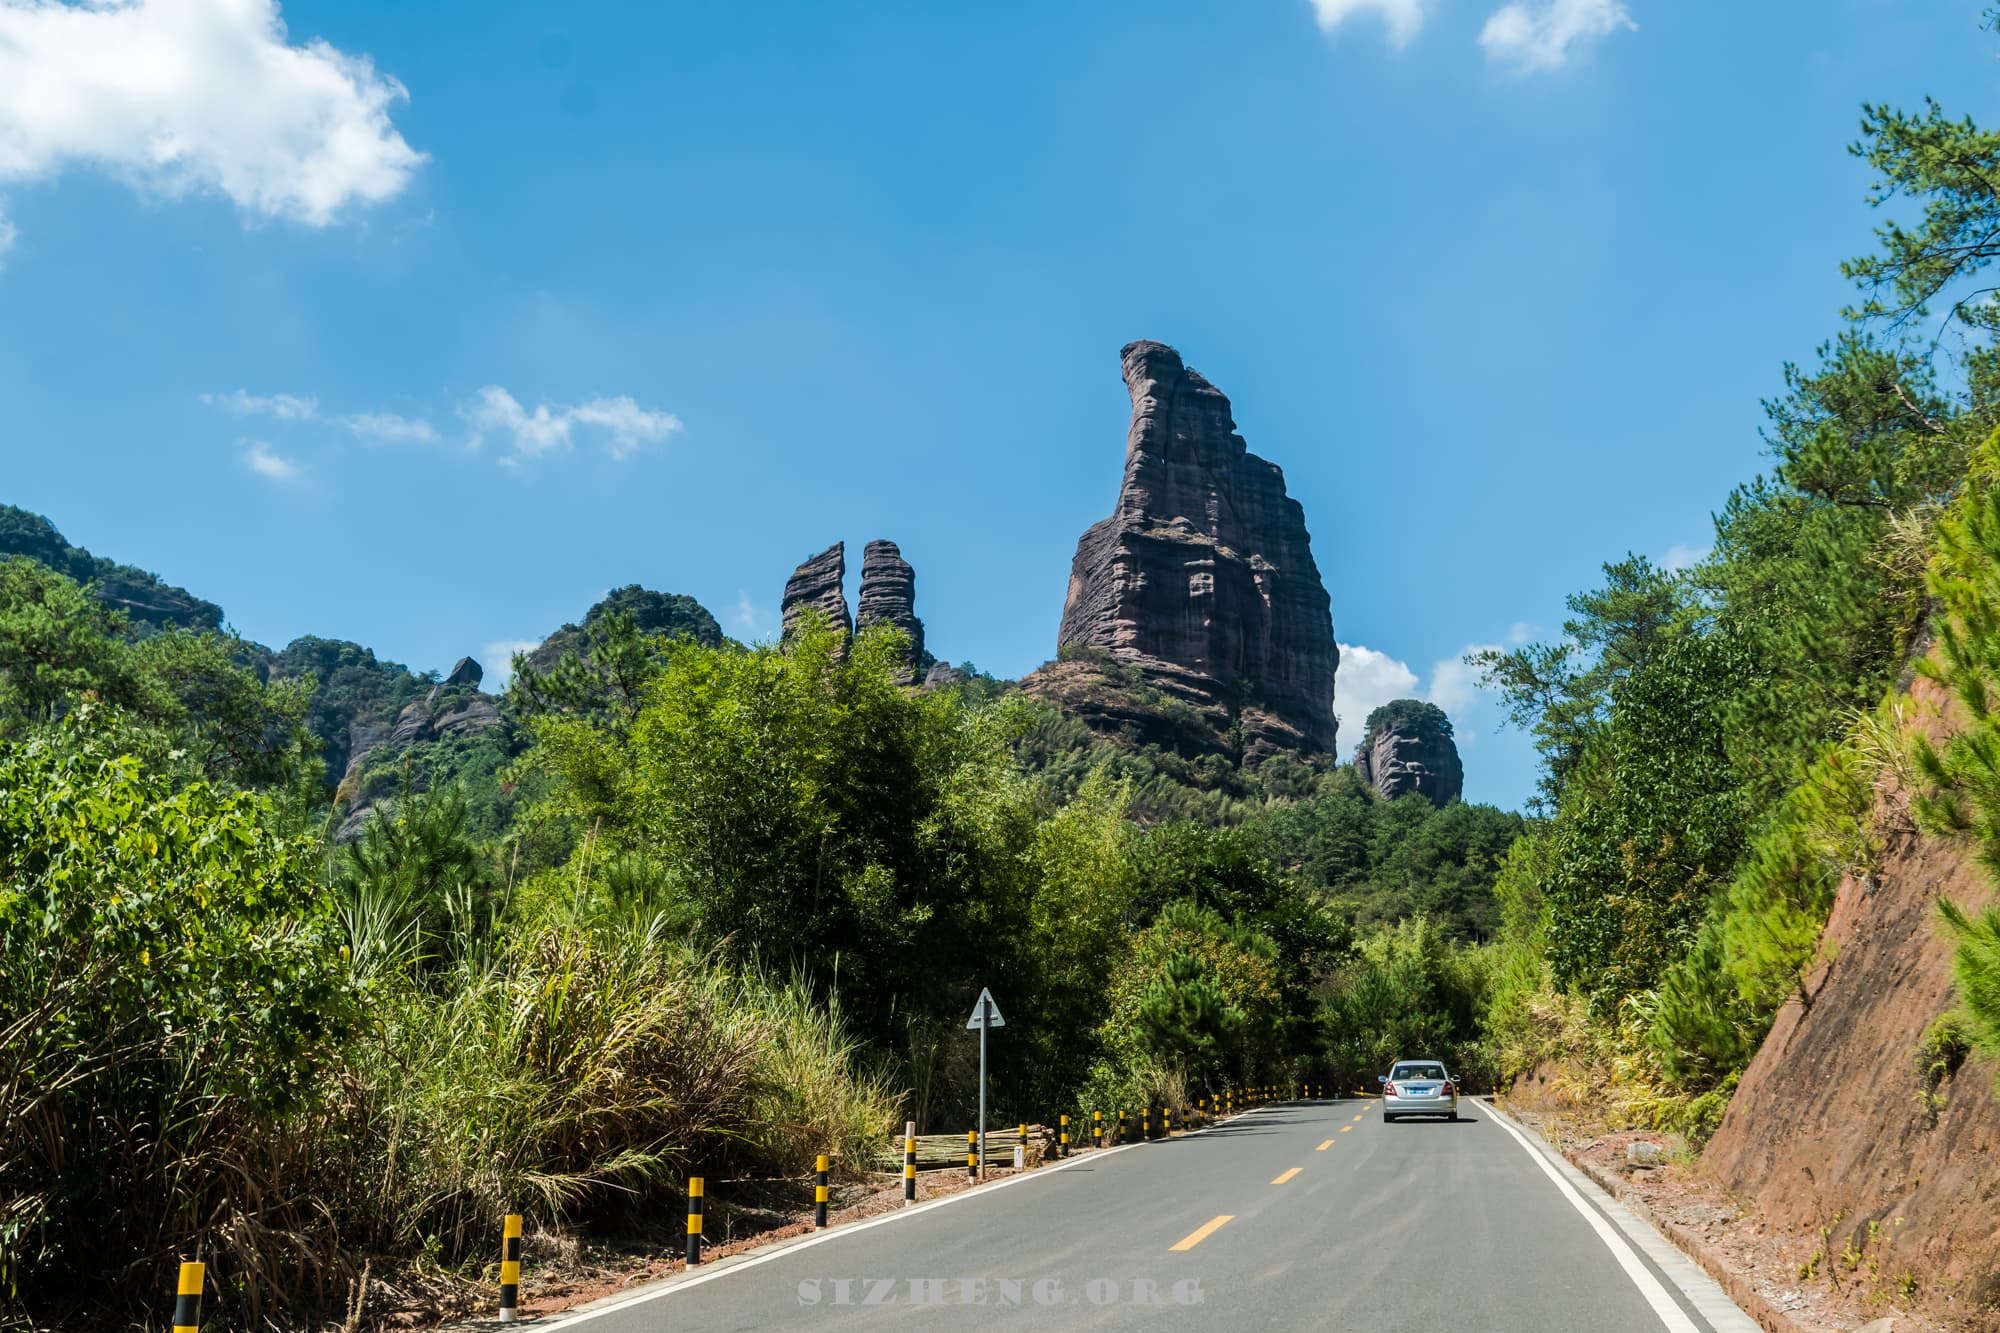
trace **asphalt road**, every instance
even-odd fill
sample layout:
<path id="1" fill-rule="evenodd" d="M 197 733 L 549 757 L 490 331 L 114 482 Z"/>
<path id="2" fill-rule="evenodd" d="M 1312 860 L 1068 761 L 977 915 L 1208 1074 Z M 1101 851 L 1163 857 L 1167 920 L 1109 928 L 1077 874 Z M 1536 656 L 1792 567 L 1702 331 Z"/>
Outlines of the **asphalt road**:
<path id="1" fill-rule="evenodd" d="M 1372 1101 L 1324 1101 L 1265 1107 L 1192 1136 L 1075 1158 L 1069 1164 L 752 1255 L 542 1325 L 591 1333 L 797 1329 L 1101 1329 L 1446 1331 L 1742 1333 L 1755 1328 L 1705 1276 L 1578 1175 L 1512 1132 L 1486 1105 L 1464 1102 L 1461 1122 L 1383 1121 Z"/>

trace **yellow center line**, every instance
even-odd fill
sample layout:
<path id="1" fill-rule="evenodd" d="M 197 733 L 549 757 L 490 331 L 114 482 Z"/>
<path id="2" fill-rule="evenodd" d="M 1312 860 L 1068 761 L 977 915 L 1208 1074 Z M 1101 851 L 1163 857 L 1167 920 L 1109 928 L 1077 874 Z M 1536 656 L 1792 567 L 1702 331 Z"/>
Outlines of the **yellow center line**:
<path id="1" fill-rule="evenodd" d="M 1302 1172 L 1302 1167 L 1292 1167 L 1269 1183 L 1280 1186 Z"/>
<path id="2" fill-rule="evenodd" d="M 1192 1249 L 1234 1218 L 1234 1215 L 1219 1215 L 1208 1222 L 1171 1247 L 1169 1252 L 1184 1252 Z"/>
<path id="3" fill-rule="evenodd" d="M 1350 1125 L 1342 1126 L 1339 1132 L 1345 1133 L 1351 1131 L 1353 1127 L 1350 1123 Z"/>
<path id="4" fill-rule="evenodd" d="M 1315 1151 L 1325 1151 L 1336 1141 L 1330 1138 L 1318 1145 Z"/>
<path id="5" fill-rule="evenodd" d="M 1353 1121 L 1358 1122 L 1363 1119 L 1363 1115 L 1358 1114 L 1353 1117 Z"/>

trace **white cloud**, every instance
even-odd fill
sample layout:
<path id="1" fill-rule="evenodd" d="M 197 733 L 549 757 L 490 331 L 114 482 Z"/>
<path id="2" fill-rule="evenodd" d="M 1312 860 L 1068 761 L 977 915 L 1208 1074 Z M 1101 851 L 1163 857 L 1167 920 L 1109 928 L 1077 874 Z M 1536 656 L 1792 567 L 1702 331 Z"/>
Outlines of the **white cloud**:
<path id="1" fill-rule="evenodd" d="M 13 248 L 17 235 L 17 228 L 5 217 L 4 213 L 0 213 L 0 261 L 3 261 L 7 253 Z"/>
<path id="2" fill-rule="evenodd" d="M 240 389 L 227 394 L 204 393 L 198 396 L 201 402 L 239 416 L 267 415 L 280 420 L 306 420 L 317 416 L 318 404 L 316 397 L 285 394 L 261 396 Z"/>
<path id="3" fill-rule="evenodd" d="M 1584 49 L 1621 28 L 1637 28 L 1622 0 L 1516 0 L 1491 13 L 1478 39 L 1490 60 L 1526 72 L 1554 69 L 1565 64 L 1573 52 Z"/>
<path id="4" fill-rule="evenodd" d="M 514 655 L 531 652 L 542 644 L 540 639 L 497 640 L 487 644 L 483 650 L 483 664 L 487 673 L 486 679 L 492 683 L 488 688 L 493 692 L 505 689 L 511 678 Z"/>
<path id="5" fill-rule="evenodd" d="M 288 481 L 297 477 L 301 470 L 298 464 L 272 452 L 264 441 L 249 440 L 245 442 L 245 463 L 260 476 L 279 481 Z"/>
<path id="6" fill-rule="evenodd" d="M 0 0 L 0 185 L 44 181 L 76 168 L 104 170 L 147 194 L 175 198 L 194 193 L 223 195 L 250 214 L 326 226 L 351 204 L 385 201 L 402 190 L 425 156 L 412 149 L 390 122 L 389 109 L 408 94 L 395 78 L 378 73 L 368 57 L 343 53 L 319 38 L 292 46 L 275 0 L 96 0 L 83 4 Z"/>
<path id="7" fill-rule="evenodd" d="M 1434 664 L 1425 699 L 1442 709 L 1458 723 L 1470 712 L 1486 693 L 1479 684 L 1479 671 L 1463 660 L 1467 655 L 1488 650 L 1505 651 L 1499 645 L 1474 643 L 1467 645 L 1455 655 Z"/>
<path id="8" fill-rule="evenodd" d="M 1351 743 L 1359 743 L 1367 716 L 1376 708 L 1395 699 L 1417 697 L 1418 677 L 1404 662 L 1363 646 L 1339 644 L 1340 659 L 1335 682 L 1335 705 L 1342 732 Z"/>
<path id="9" fill-rule="evenodd" d="M 1324 33 L 1332 34 L 1341 23 L 1357 14 L 1373 12 L 1379 15 L 1387 30 L 1388 40 L 1392 46 L 1402 47 L 1415 35 L 1424 21 L 1426 0 L 1311 0 L 1318 24 Z"/>
<path id="10" fill-rule="evenodd" d="M 429 443 L 438 440 L 438 433 L 428 420 L 420 418 L 407 418 L 392 412 L 362 412 L 348 415 L 340 419 L 342 423 L 354 436 L 380 442 L 406 442 Z"/>
<path id="11" fill-rule="evenodd" d="M 1661 567 L 1670 572 L 1677 572 L 1689 569 L 1705 561 L 1711 553 L 1711 547 L 1696 547 L 1686 544 L 1676 544 L 1671 546 L 1661 561 Z"/>
<path id="12" fill-rule="evenodd" d="M 475 445 L 489 432 L 499 432 L 510 439 L 511 456 L 501 461 L 513 463 L 559 449 L 568 449 L 578 426 L 602 432 L 608 437 L 608 448 L 613 459 L 626 459 L 644 443 L 658 441 L 684 428 L 672 413 L 643 409 L 630 396 L 592 398 L 576 405 L 554 407 L 540 402 L 531 413 L 509 392 L 496 384 L 483 388 L 463 413 L 473 426 Z"/>
<path id="13" fill-rule="evenodd" d="M 1532 625 L 1527 622 L 1514 622 L 1510 627 L 1508 634 L 1508 641 L 1511 646 L 1519 647 L 1528 643 L 1539 633 L 1539 627 Z"/>
<path id="14" fill-rule="evenodd" d="M 731 621 L 745 639 L 754 635 L 760 624 L 762 617 L 746 590 L 739 590 L 738 602 L 731 616 Z"/>

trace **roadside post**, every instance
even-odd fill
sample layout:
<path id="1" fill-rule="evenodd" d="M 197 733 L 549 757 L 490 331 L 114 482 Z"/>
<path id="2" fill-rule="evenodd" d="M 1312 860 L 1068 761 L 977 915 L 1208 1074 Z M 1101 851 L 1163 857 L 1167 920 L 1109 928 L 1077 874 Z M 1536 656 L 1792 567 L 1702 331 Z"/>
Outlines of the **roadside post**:
<path id="1" fill-rule="evenodd" d="M 827 1154 L 819 1154 L 816 1159 L 815 1174 L 815 1229 L 825 1229 L 828 1224 L 829 1190 L 829 1159 Z"/>
<path id="2" fill-rule="evenodd" d="M 518 1299 L 523 1220 L 521 1215 L 509 1213 L 503 1219 L 503 1253 L 500 1269 L 500 1297 L 498 1318 L 501 1323 L 512 1323 L 518 1319 Z"/>
<path id="3" fill-rule="evenodd" d="M 904 1199 L 906 1203 L 914 1201 L 916 1196 L 916 1169 L 915 1120 L 906 1121 L 906 1132 L 904 1142 Z"/>
<path id="4" fill-rule="evenodd" d="M 1102 1110 L 1093 1110 L 1093 1146 L 1099 1149 L 1104 1148 L 1104 1136 Z"/>
<path id="5" fill-rule="evenodd" d="M 173 1333 L 199 1333 L 200 1317 L 200 1306 L 204 1288 L 205 1263 L 197 1261 L 183 1261 L 179 1267 L 176 1299 L 173 1318 Z"/>
<path id="6" fill-rule="evenodd" d="M 1065 1158 L 1069 1156 L 1069 1117 L 1066 1112 L 1059 1115 L 1059 1156 Z"/>
<path id="7" fill-rule="evenodd" d="M 703 1227 L 703 1198 L 705 1182 L 704 1177 L 694 1176 L 688 1179 L 687 1194 L 688 1211 L 687 1215 L 686 1264 L 690 1269 L 700 1263 L 701 1242 Z"/>
<path id="8" fill-rule="evenodd" d="M 987 1034 L 989 1029 L 1004 1026 L 1005 1022 L 988 988 L 982 988 L 972 1014 L 966 1024 L 966 1029 L 979 1031 L 979 1081 L 977 1141 L 978 1163 L 983 1166 L 985 1155 L 986 1100 Z M 970 1170 L 968 1174 L 977 1175 L 977 1170 Z"/>

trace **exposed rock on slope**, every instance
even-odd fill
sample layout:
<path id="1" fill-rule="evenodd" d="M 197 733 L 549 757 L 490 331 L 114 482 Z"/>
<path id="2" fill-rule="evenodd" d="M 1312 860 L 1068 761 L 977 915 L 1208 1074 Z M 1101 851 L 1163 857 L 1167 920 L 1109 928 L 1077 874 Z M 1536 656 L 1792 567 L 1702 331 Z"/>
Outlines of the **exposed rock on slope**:
<path id="1" fill-rule="evenodd" d="M 1447 715 L 1434 705 L 1415 700 L 1396 700 L 1373 711 L 1367 720 L 1364 737 L 1354 759 L 1358 774 L 1385 798 L 1391 799 L 1415 793 L 1424 796 L 1439 808 L 1462 796 L 1464 772 Z"/>
<path id="2" fill-rule="evenodd" d="M 793 633 L 804 612 L 814 609 L 843 634 L 852 634 L 853 626 L 843 588 L 845 571 L 843 542 L 836 543 L 799 565 L 787 582 L 781 602 L 783 633 L 787 638 Z"/>
<path id="3" fill-rule="evenodd" d="M 164 582 L 151 573 L 96 556 L 68 542 L 47 518 L 10 505 L 0 505 L 0 559 L 15 555 L 28 557 L 81 583 L 96 584 L 97 599 L 126 613 L 132 625 L 142 633 L 177 627 L 199 630 L 219 630 L 224 616 L 220 607 Z"/>
<path id="4" fill-rule="evenodd" d="M 1704 1153 L 1703 1168 L 1757 1210 L 1766 1223 L 1802 1236 L 1833 1227 L 1823 1246 L 1827 1268 L 1850 1245 L 1888 1285 L 1907 1272 L 1918 1295 L 1942 1300 L 1975 1321 L 2000 1304 L 2000 1218 L 1991 1203 L 2000 1193 L 2000 1112 L 1991 1064 L 1975 1055 L 1925 1096 L 1918 1053 L 1934 1020 L 1954 1007 L 1950 946 L 1938 929 L 1934 903 L 1942 893 L 1972 911 L 1994 898 L 1971 843 L 1911 834 L 1891 777 L 1878 794 L 1877 814 L 1886 842 L 1873 875 L 1843 880 L 1820 945 L 1821 963 L 1806 980 L 1809 1009 L 1795 997 L 1784 1006 L 1741 1079 L 1718 1131 Z M 1911 694 L 1938 714 L 1955 711 L 1952 703 L 1932 682 L 1918 677 Z M 1932 724 L 1933 741 L 1946 729 Z"/>
<path id="5" fill-rule="evenodd" d="M 476 660 L 466 656 L 459 659 L 445 678 L 432 688 L 426 702 L 435 702 L 440 691 L 450 687 L 467 686 L 476 689 L 483 679 L 483 668 Z"/>
<path id="6" fill-rule="evenodd" d="M 1186 751 L 1221 751 L 1251 763 L 1282 750 L 1321 755 L 1335 748 L 1334 677 L 1338 661 L 1328 598 L 1313 556 L 1301 506 L 1287 496 L 1279 467 L 1249 452 L 1236 430 L 1228 399 L 1164 344 L 1141 340 L 1122 349 L 1122 369 L 1132 406 L 1123 481 L 1114 513 L 1086 531 L 1078 544 L 1058 640 L 1060 661 L 1030 676 L 1024 685 L 1075 712 L 1095 729 Z M 1097 668 L 1105 661 L 1136 670 L 1148 688 L 1180 707 L 1163 710 L 1125 687 L 1130 680 Z"/>
<path id="7" fill-rule="evenodd" d="M 903 631 L 909 638 L 907 658 L 912 667 L 904 683 L 912 683 L 927 664 L 923 624 L 914 612 L 914 572 L 894 541 L 874 540 L 865 545 L 856 621 L 859 629 L 878 623 L 890 624 Z"/>

